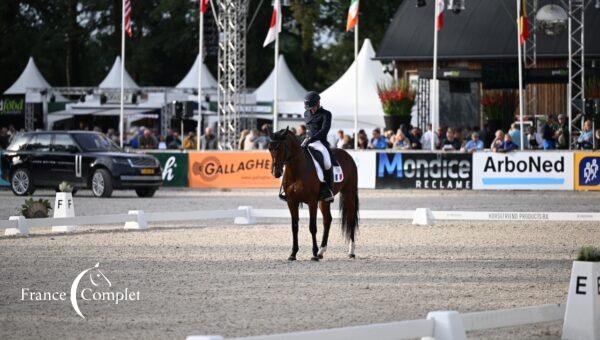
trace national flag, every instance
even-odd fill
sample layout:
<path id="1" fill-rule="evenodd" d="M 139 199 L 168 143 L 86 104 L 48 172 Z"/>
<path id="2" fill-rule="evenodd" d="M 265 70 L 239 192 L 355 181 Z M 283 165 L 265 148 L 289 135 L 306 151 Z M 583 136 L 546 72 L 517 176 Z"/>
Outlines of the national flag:
<path id="1" fill-rule="evenodd" d="M 436 0 L 436 8 L 437 12 L 436 27 L 439 32 L 442 28 L 444 24 L 444 17 L 445 1 L 443 0 Z"/>
<path id="2" fill-rule="evenodd" d="M 206 13 L 208 9 L 209 4 L 209 0 L 200 0 L 200 9 L 202 13 Z"/>
<path id="3" fill-rule="evenodd" d="M 359 10 L 359 0 L 351 0 L 351 2 L 348 13 L 347 20 L 347 24 L 346 31 L 348 31 L 352 29 L 358 24 Z"/>
<path id="4" fill-rule="evenodd" d="M 131 13 L 132 9 L 131 2 L 130 0 L 124 0 L 125 2 L 124 6 L 125 8 L 125 32 L 126 30 L 128 36 L 132 38 L 131 18 Z"/>
<path id="5" fill-rule="evenodd" d="M 281 30 L 282 23 L 281 16 L 281 11 L 280 0 L 274 0 L 273 7 L 273 12 L 268 33 L 264 42 L 263 47 L 265 47 L 275 40 L 277 35 Z"/>
<path id="6" fill-rule="evenodd" d="M 520 40 L 521 44 L 524 44 L 529 37 L 529 24 L 527 12 L 526 1 L 522 0 L 521 5 L 521 11 L 518 24 L 519 30 Z"/>

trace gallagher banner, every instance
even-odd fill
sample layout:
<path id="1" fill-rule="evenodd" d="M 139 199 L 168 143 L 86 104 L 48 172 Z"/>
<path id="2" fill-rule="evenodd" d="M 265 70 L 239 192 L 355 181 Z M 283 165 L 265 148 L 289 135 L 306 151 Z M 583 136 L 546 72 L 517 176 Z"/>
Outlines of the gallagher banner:
<path id="1" fill-rule="evenodd" d="M 576 190 L 600 190 L 600 153 L 585 152 L 581 153 L 575 153 L 575 168 L 574 185 Z"/>
<path id="2" fill-rule="evenodd" d="M 419 189 L 443 189 L 450 190 L 471 189 L 472 175 L 472 154 L 449 153 L 377 153 L 377 161 L 376 188 L 396 188 Z"/>
<path id="3" fill-rule="evenodd" d="M 271 173 L 271 155 L 267 152 L 193 152 L 189 154 L 189 185 L 193 188 L 278 188 L 280 185 L 280 180 L 273 177 Z"/>
<path id="4" fill-rule="evenodd" d="M 156 153 L 154 152 L 150 154 L 157 158 L 161 164 L 163 170 L 162 172 L 163 186 L 168 187 L 188 187 L 188 153 L 182 153 L 164 152 Z"/>
<path id="5" fill-rule="evenodd" d="M 538 152 L 516 152 L 506 153 L 478 152 L 473 154 L 473 188 L 478 190 L 485 189 L 503 189 L 548 190 L 573 190 L 573 153 L 565 152 L 542 151 Z"/>

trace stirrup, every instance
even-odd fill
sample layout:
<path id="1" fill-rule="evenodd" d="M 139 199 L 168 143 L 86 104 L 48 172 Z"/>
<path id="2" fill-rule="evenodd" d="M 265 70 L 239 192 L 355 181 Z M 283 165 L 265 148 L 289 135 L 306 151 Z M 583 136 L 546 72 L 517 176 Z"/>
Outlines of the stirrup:
<path id="1" fill-rule="evenodd" d="M 287 201 L 287 196 L 282 192 L 280 193 L 279 193 L 278 197 L 283 201 Z"/>

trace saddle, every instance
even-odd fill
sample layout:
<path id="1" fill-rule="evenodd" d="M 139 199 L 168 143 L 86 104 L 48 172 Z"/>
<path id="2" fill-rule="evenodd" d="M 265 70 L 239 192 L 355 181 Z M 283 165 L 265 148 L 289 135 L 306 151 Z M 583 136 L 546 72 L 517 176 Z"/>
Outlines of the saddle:
<path id="1" fill-rule="evenodd" d="M 323 170 L 325 169 L 324 163 L 324 159 L 321 153 L 314 149 L 310 147 L 306 150 L 311 157 L 315 166 L 316 171 L 320 182 L 325 183 Z M 333 170 L 333 175 L 334 183 L 341 183 L 344 178 L 342 168 L 337 161 L 333 154 L 332 150 L 328 149 Z"/>

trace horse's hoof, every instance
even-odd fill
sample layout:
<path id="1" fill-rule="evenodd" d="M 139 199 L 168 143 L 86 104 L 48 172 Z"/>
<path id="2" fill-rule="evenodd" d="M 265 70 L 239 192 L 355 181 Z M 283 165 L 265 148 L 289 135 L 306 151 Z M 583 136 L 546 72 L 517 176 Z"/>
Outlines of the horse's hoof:
<path id="1" fill-rule="evenodd" d="M 289 256 L 288 259 L 288 261 L 295 261 L 296 259 L 296 257 L 294 256 Z"/>
<path id="2" fill-rule="evenodd" d="M 355 259 L 356 258 L 355 254 L 348 254 L 348 257 L 351 259 Z"/>
<path id="3" fill-rule="evenodd" d="M 319 254 L 318 257 L 318 259 L 323 259 L 323 255 L 321 254 Z"/>
<path id="4" fill-rule="evenodd" d="M 311 259 L 311 261 L 319 261 L 319 257 L 315 256 L 314 255 Z"/>

